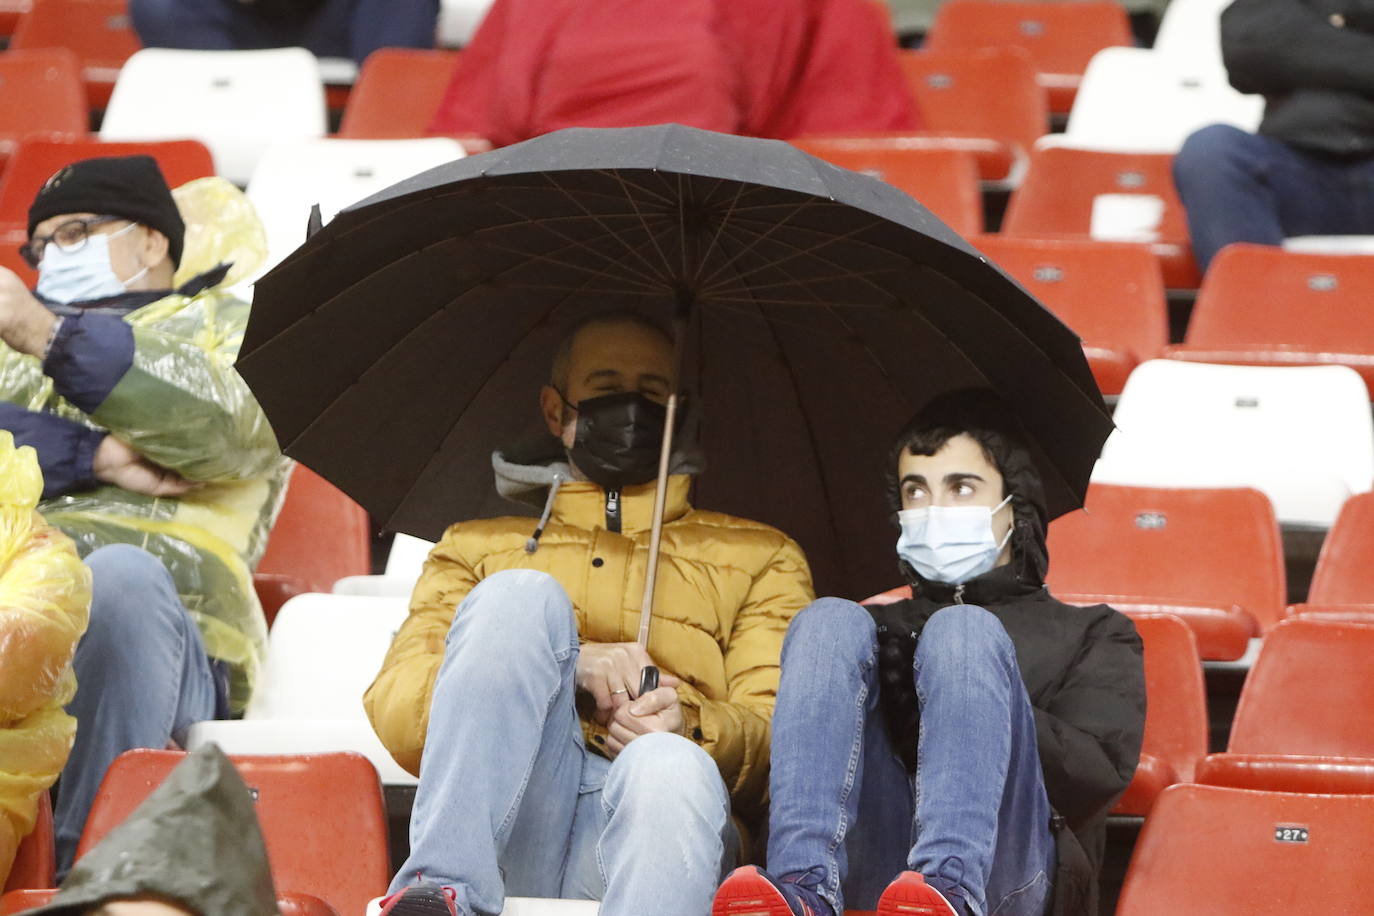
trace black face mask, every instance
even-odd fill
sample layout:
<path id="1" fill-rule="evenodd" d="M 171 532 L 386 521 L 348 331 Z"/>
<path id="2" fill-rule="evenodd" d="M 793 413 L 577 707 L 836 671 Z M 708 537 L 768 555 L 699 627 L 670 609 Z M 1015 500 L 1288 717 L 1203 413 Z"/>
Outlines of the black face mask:
<path id="1" fill-rule="evenodd" d="M 569 458 L 579 471 L 591 481 L 608 490 L 616 490 L 650 481 L 656 478 L 666 421 L 666 408 L 637 392 L 624 392 L 582 400 L 577 406 L 578 414 L 574 443 L 569 452 Z"/>

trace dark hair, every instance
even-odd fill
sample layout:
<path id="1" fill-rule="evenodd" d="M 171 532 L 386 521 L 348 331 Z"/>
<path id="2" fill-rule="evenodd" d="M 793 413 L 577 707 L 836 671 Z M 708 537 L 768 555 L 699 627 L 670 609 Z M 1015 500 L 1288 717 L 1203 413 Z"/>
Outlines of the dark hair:
<path id="1" fill-rule="evenodd" d="M 579 334 L 590 328 L 611 325 L 628 324 L 655 333 L 671 344 L 674 337 L 664 325 L 639 312 L 628 309 L 616 309 L 599 312 L 581 319 L 568 328 L 560 340 L 551 363 L 550 384 L 559 391 L 565 393 L 568 385 L 568 371 L 573 345 Z"/>
<path id="2" fill-rule="evenodd" d="M 898 463 L 903 454 L 934 455 L 951 439 L 965 433 L 979 444 L 985 456 L 997 469 L 1004 481 L 1004 496 L 1011 495 L 1014 518 L 1011 539 L 1013 562 L 1018 564 L 1017 577 L 1042 583 L 1048 566 L 1045 537 L 1048 519 L 1042 480 L 1020 424 L 1004 401 L 990 389 L 966 388 L 939 395 L 923 406 L 898 436 L 889 454 L 885 475 L 887 498 L 894 515 L 902 506 Z"/>

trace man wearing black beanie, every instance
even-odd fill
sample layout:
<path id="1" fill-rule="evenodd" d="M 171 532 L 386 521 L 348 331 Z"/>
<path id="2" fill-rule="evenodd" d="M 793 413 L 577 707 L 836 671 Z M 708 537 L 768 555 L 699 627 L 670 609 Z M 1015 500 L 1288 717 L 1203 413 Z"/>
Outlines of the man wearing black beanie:
<path id="1" fill-rule="evenodd" d="M 263 412 L 232 365 L 248 317 L 248 305 L 224 288 L 231 265 L 217 262 L 204 241 L 192 258 L 185 219 L 155 160 L 145 155 L 84 160 L 60 169 L 39 189 L 28 215 L 29 240 L 20 250 L 40 277 L 32 294 L 11 271 L 0 268 L 0 426 L 13 432 L 16 444 L 34 446 L 45 478 L 40 513 L 75 541 L 93 576 L 90 623 L 73 660 L 79 688 L 66 710 L 78 719 L 77 739 L 62 774 L 55 814 L 59 871 L 68 868 L 104 770 L 119 753 L 135 747 L 164 747 L 197 721 L 226 716 L 245 707 L 265 646 L 266 626 L 250 580 L 281 494 L 287 467 Z M 187 187 L 215 227 L 201 238 L 243 252 L 262 231 L 243 195 L 222 179 L 208 178 Z M 210 268 L 178 283 L 174 278 L 183 259 Z"/>

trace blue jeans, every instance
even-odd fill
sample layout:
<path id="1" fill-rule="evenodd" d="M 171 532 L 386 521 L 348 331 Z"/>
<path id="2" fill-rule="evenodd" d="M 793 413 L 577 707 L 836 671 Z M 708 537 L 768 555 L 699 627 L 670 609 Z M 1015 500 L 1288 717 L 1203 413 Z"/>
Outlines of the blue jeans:
<path id="1" fill-rule="evenodd" d="M 922 873 L 933 886 L 961 895 L 978 915 L 1040 916 L 1047 906 L 1056 859 L 1049 805 L 1038 758 L 1033 715 L 1009 637 L 997 619 L 981 607 L 957 606 L 939 610 L 925 625 L 916 650 L 913 675 L 921 710 L 917 775 L 910 777 L 892 748 L 878 705 L 876 627 L 869 613 L 853 602 L 827 597 L 814 602 L 793 621 L 783 646 L 781 683 L 773 723 L 768 869 L 777 876 L 809 872 L 820 880 L 816 890 L 840 912 L 846 907 L 871 910 L 885 885 L 906 868 Z"/>
<path id="2" fill-rule="evenodd" d="M 392 883 L 391 893 L 421 881 L 455 888 L 464 915 L 500 913 L 507 892 L 520 897 L 600 899 L 602 916 L 700 916 L 709 912 L 715 888 L 734 856 L 737 839 L 729 818 L 729 799 L 715 763 L 699 746 L 674 734 L 651 734 L 634 739 L 614 761 L 587 751 L 574 702 L 579 637 L 570 598 L 553 578 L 539 571 L 513 569 L 485 578 L 457 608 L 434 689 L 420 781 L 411 817 L 411 854 Z"/>
<path id="3" fill-rule="evenodd" d="M 154 556 L 132 545 L 118 544 L 95 549 L 85 560 L 93 576 L 89 627 L 78 645 L 73 662 L 79 688 L 66 710 L 78 720 L 75 743 L 62 773 L 54 816 L 59 878 L 70 868 L 91 805 L 109 764 L 124 751 L 136 748 L 165 748 L 170 740 L 180 741 L 191 724 L 214 718 L 217 702 L 216 685 L 198 628 L 184 609 L 168 571 Z"/>
<path id="4" fill-rule="evenodd" d="M 1289 236 L 1310 235 L 1374 234 L 1374 156 L 1346 160 L 1305 153 L 1277 139 L 1249 133 L 1230 125 L 1213 125 L 1198 130 L 1187 139 L 1173 162 L 1174 180 L 1187 216 L 1195 259 L 1203 271 L 1218 251 L 1227 244 L 1241 242 L 1278 246 Z"/>
<path id="5" fill-rule="evenodd" d="M 370 52 L 382 47 L 434 48 L 439 0 L 327 0 L 318 11 L 303 21 L 276 21 L 251 13 L 237 0 L 129 0 L 130 18 L 144 46 L 206 50 L 239 50 L 302 46 L 319 56 L 351 58 L 360 65 Z"/>

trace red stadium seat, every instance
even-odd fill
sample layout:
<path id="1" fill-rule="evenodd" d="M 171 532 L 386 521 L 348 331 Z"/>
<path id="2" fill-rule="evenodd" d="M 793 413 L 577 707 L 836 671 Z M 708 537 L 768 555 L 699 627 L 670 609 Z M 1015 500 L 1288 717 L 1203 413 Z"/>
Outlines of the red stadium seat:
<path id="1" fill-rule="evenodd" d="M 1159 356 L 1167 343 L 1168 321 L 1164 284 L 1157 260 L 1140 246 L 1088 241 L 1057 241 L 1016 239 L 990 234 L 974 242 L 990 259 L 1024 286 L 1083 338 L 1085 352 L 1097 383 L 1105 395 L 1119 395 L 1131 370 L 1139 363 Z"/>
<path id="2" fill-rule="evenodd" d="M 44 50 L 12 51 L 0 54 L 0 168 L 12 156 L 18 143 L 26 138 L 47 136 L 70 137 L 84 136 L 89 128 L 88 109 L 81 81 L 80 66 L 75 54 L 66 49 L 53 48 Z"/>
<path id="3" fill-rule="evenodd" d="M 1185 622 L 1171 614 L 1137 613 L 1131 615 L 1144 644 L 1144 663 L 1147 698 L 1147 714 L 1140 762 L 1131 783 L 1112 811 L 1115 815 L 1146 816 L 1161 792 L 1171 784 L 1193 781 L 1196 764 L 1206 755 L 1208 735 L 1205 689 L 1197 646 L 1192 632 Z"/>
<path id="4" fill-rule="evenodd" d="M 1246 488 L 1204 489 L 1164 489 L 1093 484 L 1089 489 L 1085 509 L 1063 516 L 1050 525 L 1048 544 L 1052 560 L 1047 582 L 1058 599 L 1075 604 L 1107 603 L 1122 611 L 1161 611 L 1178 615 L 1193 629 L 1203 659 L 1234 660 L 1244 655 L 1249 639 L 1273 627 L 1284 616 L 1285 572 L 1278 525 L 1270 502 L 1260 491 Z"/>
<path id="5" fill-rule="evenodd" d="M 1283 622 L 1268 634 L 1242 690 L 1226 753 L 1209 755 L 1198 765 L 1197 782 L 1277 791 L 1374 794 L 1374 670 L 1374 621 L 1362 624 L 1299 617 Z"/>
<path id="6" fill-rule="evenodd" d="M 1347 365 L 1361 373 L 1374 399 L 1374 313 L 1368 306 L 1374 295 L 1374 257 L 1367 255 L 1336 255 L 1292 252 L 1269 246 L 1235 244 L 1223 248 L 1210 265 L 1194 306 L 1184 344 L 1168 348 L 1168 357 L 1193 361 L 1253 365 Z"/>
<path id="7" fill-rule="evenodd" d="M 336 580 L 353 575 L 367 575 L 370 571 L 370 525 L 367 513 L 340 490 L 304 466 L 297 465 L 292 474 L 286 497 L 268 540 L 266 550 L 254 576 L 255 586 L 269 623 L 287 599 L 306 592 L 329 592 Z"/>
<path id="8" fill-rule="evenodd" d="M 31 0 L 0 0 L 0 36 L 12 36 L 19 23 L 31 8 L 32 4 Z"/>
<path id="9" fill-rule="evenodd" d="M 1004 0 L 947 0 L 939 7 L 926 39 L 929 50 L 940 52 L 958 52 L 993 47 L 1018 47 L 1030 54 L 1044 86 L 1048 89 L 1050 111 L 1067 114 L 1088 63 L 1096 52 L 1108 46 L 1129 46 L 1133 44 L 1128 16 L 1121 4 L 1104 0 L 1079 0 L 1073 3 L 1041 2 L 1008 2 Z"/>
<path id="10" fill-rule="evenodd" d="M 1106 152 L 1050 146 L 1034 150 L 1025 180 L 1011 196 L 1001 232 L 1009 237 L 1063 239 L 1093 239 L 1094 206 L 1103 195 L 1125 195 L 1157 200 L 1161 207 L 1160 220 L 1152 236 L 1145 243 L 1161 260 L 1166 285 L 1171 288 L 1196 288 L 1199 277 L 1189 241 L 1185 212 L 1176 192 L 1171 175 L 1172 158 L 1169 154 Z"/>
<path id="11" fill-rule="evenodd" d="M 48 792 L 40 793 L 38 813 L 34 828 L 21 842 L 7 878 L 3 887 L 4 891 L 27 888 L 51 887 L 55 876 L 55 853 L 52 809 Z"/>
<path id="12" fill-rule="evenodd" d="M 10 50 L 63 47 L 72 49 L 80 58 L 90 108 L 102 109 L 107 105 L 118 73 L 123 64 L 141 45 L 130 24 L 126 0 L 33 0 L 32 8 L 20 21 L 10 42 Z"/>
<path id="13" fill-rule="evenodd" d="M 145 154 L 154 156 L 172 188 L 191 180 L 216 174 L 209 150 L 200 141 L 190 140 L 147 142 L 105 142 L 90 138 L 76 140 L 27 140 L 20 143 L 0 181 L 0 265 L 15 271 L 31 287 L 36 281 L 36 274 L 18 255 L 17 248 L 27 240 L 27 212 L 37 192 L 52 175 L 67 164 L 91 157 Z"/>
<path id="14" fill-rule="evenodd" d="M 967 237 L 980 233 L 983 228 L 982 204 L 975 158 L 968 152 L 945 149 L 896 149 L 885 137 L 804 138 L 793 142 L 798 148 L 840 167 L 872 175 L 900 189 L 923 204 L 955 231 Z"/>
<path id="15" fill-rule="evenodd" d="M 1286 794 L 1181 784 L 1163 792 L 1136 843 L 1115 916 L 1211 916 L 1215 914 L 1290 914 L 1308 916 L 1367 912 L 1369 864 L 1374 858 L 1374 797 Z"/>
<path id="16" fill-rule="evenodd" d="M 453 51 L 382 48 L 368 56 L 350 93 L 337 136 L 352 139 L 409 139 L 430 136 L 428 128 L 439 107 L 461 52 Z M 484 138 L 468 135 L 455 137 L 470 155 L 492 149 L 491 143 Z"/>
<path id="17" fill-rule="evenodd" d="M 363 913 L 369 900 L 384 893 L 391 877 L 383 796 L 375 768 L 362 756 L 353 752 L 311 755 L 235 756 L 231 758 L 255 796 L 259 818 L 277 890 L 316 896 L 341 913 Z M 92 807 L 77 850 L 78 859 L 123 821 L 186 755 L 180 751 L 136 750 L 120 755 L 109 768 Z"/>
<path id="18" fill-rule="evenodd" d="M 280 916 L 340 916 L 337 911 L 322 900 L 310 895 L 279 892 L 277 900 Z M 0 900 L 0 916 L 9 916 L 35 909 L 50 902 L 57 892 L 55 888 L 17 890 L 6 893 Z"/>
<path id="19" fill-rule="evenodd" d="M 1017 48 L 941 54 L 927 50 L 902 52 L 899 58 L 928 130 L 919 135 L 922 140 L 936 139 L 977 154 L 982 179 L 1013 187 L 1022 179 L 1034 142 L 1048 131 L 1049 114 L 1045 89 L 1038 84 L 1029 55 Z"/>
<path id="20" fill-rule="evenodd" d="M 1347 499 L 1322 545 L 1308 594 L 1308 606 L 1298 606 L 1302 613 L 1319 613 L 1324 616 L 1340 615 L 1352 619 L 1374 619 L 1374 542 L 1374 493 L 1363 493 Z"/>

